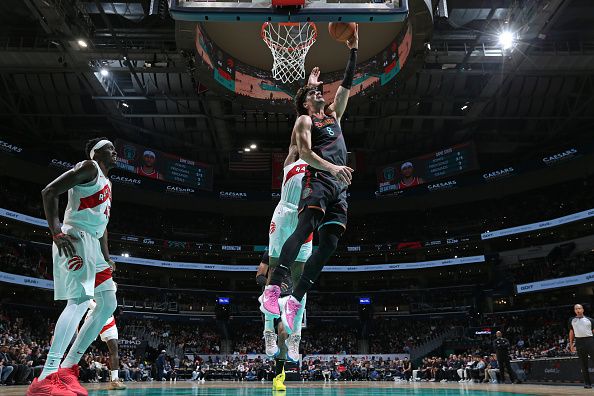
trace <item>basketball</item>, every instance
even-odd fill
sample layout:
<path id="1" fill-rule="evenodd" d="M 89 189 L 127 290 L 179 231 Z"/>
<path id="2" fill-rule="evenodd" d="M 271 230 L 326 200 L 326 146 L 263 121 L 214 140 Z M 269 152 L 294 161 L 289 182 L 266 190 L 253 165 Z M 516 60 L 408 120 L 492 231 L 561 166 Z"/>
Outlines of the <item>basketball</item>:
<path id="1" fill-rule="evenodd" d="M 341 42 L 345 42 L 349 40 L 354 35 L 356 28 L 356 23 L 352 22 L 348 23 L 342 22 L 330 22 L 328 26 L 328 30 L 331 37 L 335 40 Z"/>

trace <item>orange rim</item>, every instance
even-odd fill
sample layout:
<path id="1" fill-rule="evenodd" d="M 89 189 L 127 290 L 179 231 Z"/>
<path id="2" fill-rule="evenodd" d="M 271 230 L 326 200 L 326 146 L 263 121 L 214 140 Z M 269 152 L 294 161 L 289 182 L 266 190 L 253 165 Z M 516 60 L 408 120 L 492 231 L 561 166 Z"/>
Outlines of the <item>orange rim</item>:
<path id="1" fill-rule="evenodd" d="M 302 44 L 296 47 L 287 47 L 274 43 L 267 39 L 265 32 L 268 26 L 271 25 L 271 22 L 264 22 L 261 29 L 261 37 L 268 47 L 271 49 L 274 47 L 276 49 L 282 49 L 286 51 L 290 52 L 303 49 L 305 47 L 310 47 L 317 38 L 317 28 L 314 22 L 306 22 L 313 30 L 313 37 Z M 296 22 L 279 22 L 278 25 L 281 26 L 299 26 L 300 24 Z"/>

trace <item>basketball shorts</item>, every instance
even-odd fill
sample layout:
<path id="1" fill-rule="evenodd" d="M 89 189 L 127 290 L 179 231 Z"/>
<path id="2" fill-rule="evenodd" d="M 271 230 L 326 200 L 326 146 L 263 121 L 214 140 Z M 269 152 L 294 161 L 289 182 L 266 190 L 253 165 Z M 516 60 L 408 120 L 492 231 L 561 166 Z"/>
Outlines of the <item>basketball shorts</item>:
<path id="1" fill-rule="evenodd" d="M 308 167 L 303 178 L 303 185 L 301 197 L 299 204 L 299 213 L 306 208 L 310 208 L 323 211 L 324 216 L 318 228 L 319 229 L 326 225 L 333 224 L 338 224 L 346 229 L 348 208 L 347 197 L 347 187 L 343 186 L 331 175 L 325 172 L 315 171 Z"/>
<path id="2" fill-rule="evenodd" d="M 103 342 L 106 342 L 113 339 L 118 340 L 119 336 L 118 331 L 115 320 L 112 316 L 108 321 L 108 322 L 103 328 L 100 333 L 100 337 Z"/>
<path id="3" fill-rule="evenodd" d="M 54 300 L 63 300 L 76 299 L 84 297 L 94 298 L 95 293 L 110 290 L 116 290 L 116 286 L 113 281 L 111 268 L 105 260 L 101 251 L 99 239 L 84 231 L 70 228 L 65 232 L 65 227 L 61 230 L 73 238 L 73 243 L 75 250 L 75 255 L 71 257 L 59 255 L 57 246 L 53 243 L 52 248 L 54 283 Z"/>
<path id="4" fill-rule="evenodd" d="M 270 224 L 269 237 L 269 257 L 278 258 L 285 242 L 293 233 L 297 227 L 298 217 L 297 207 L 291 203 L 280 201 L 275 210 Z M 298 255 L 296 261 L 301 262 L 305 262 L 311 256 L 313 235 L 311 235 L 301 247 Z"/>

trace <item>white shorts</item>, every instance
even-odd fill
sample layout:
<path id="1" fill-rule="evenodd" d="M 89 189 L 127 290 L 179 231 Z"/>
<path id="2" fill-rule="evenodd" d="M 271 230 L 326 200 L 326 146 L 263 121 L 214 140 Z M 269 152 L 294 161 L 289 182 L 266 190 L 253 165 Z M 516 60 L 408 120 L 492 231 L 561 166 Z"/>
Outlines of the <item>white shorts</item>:
<path id="1" fill-rule="evenodd" d="M 298 221 L 298 210 L 297 206 L 281 201 L 276 207 L 271 221 L 269 233 L 269 249 L 268 253 L 270 257 L 278 258 L 285 242 L 292 234 L 296 229 Z M 305 262 L 311 256 L 312 250 L 312 240 L 303 244 L 297 257 L 296 261 L 301 262 Z"/>
<path id="2" fill-rule="evenodd" d="M 106 342 L 113 339 L 118 340 L 119 336 L 117 327 L 115 323 L 115 319 L 111 316 L 109 323 L 102 329 L 100 333 L 100 337 L 103 342 Z"/>
<path id="3" fill-rule="evenodd" d="M 111 277 L 111 268 L 105 260 L 101 251 L 99 239 L 84 231 L 68 228 L 67 234 L 74 238 L 73 242 L 75 253 L 74 257 L 60 256 L 56 244 L 52 244 L 54 287 L 54 300 L 60 300 L 77 299 L 83 297 L 94 297 L 96 292 L 108 290 L 116 290 L 116 286 Z"/>

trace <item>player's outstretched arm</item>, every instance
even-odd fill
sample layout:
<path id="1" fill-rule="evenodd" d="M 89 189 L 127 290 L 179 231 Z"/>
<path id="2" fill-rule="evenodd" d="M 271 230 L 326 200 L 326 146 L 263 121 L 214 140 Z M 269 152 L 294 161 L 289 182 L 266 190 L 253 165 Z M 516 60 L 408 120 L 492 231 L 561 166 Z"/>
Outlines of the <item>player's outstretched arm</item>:
<path id="1" fill-rule="evenodd" d="M 86 183 L 97 177 L 98 172 L 92 161 L 86 160 L 80 165 L 64 173 L 49 184 L 42 190 L 42 197 L 45 213 L 49 228 L 60 255 L 74 256 L 75 252 L 74 247 L 71 241 L 71 237 L 64 235 L 61 231 L 59 216 L 59 196 L 77 185 Z"/>
<path id="2" fill-rule="evenodd" d="M 351 183 L 353 169 L 346 166 L 341 166 L 335 165 L 325 160 L 312 151 L 311 144 L 311 131 L 312 121 L 310 116 L 302 115 L 297 119 L 295 127 L 296 139 L 300 158 L 314 168 L 326 171 L 330 173 L 340 182 L 346 185 L 350 185 Z"/>
<path id="3" fill-rule="evenodd" d="M 355 72 L 357 59 L 358 43 L 358 24 L 353 37 L 346 43 L 350 50 L 350 55 L 345 72 L 343 80 L 337 91 L 333 102 L 328 109 L 329 112 L 335 112 L 337 120 L 340 120 L 344 113 L 348 102 Z"/>

